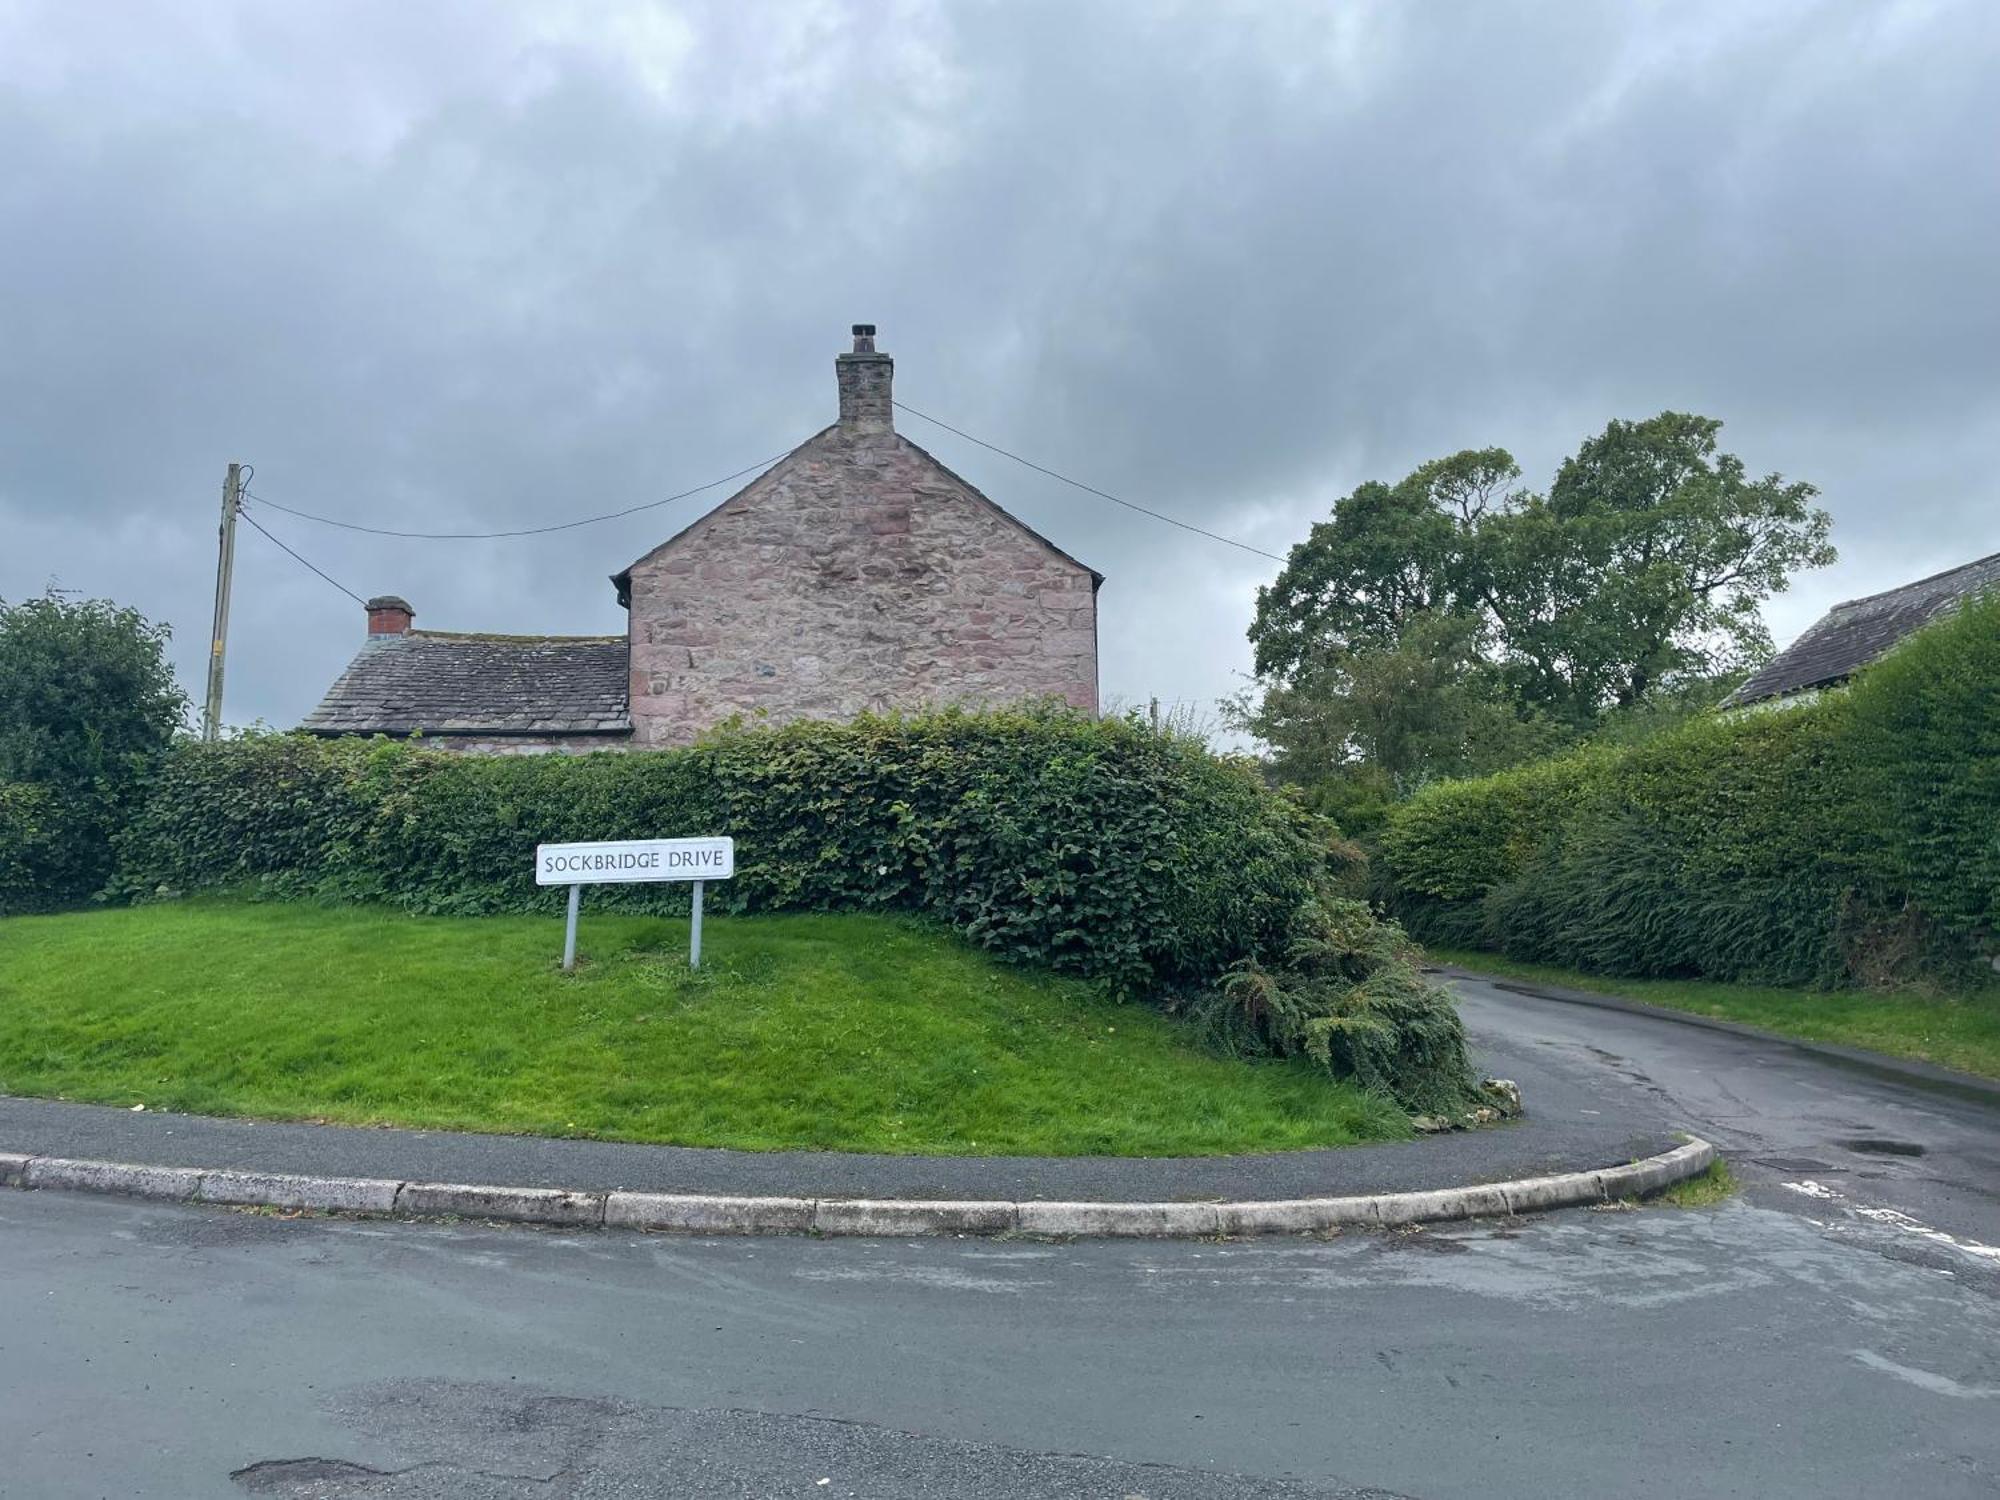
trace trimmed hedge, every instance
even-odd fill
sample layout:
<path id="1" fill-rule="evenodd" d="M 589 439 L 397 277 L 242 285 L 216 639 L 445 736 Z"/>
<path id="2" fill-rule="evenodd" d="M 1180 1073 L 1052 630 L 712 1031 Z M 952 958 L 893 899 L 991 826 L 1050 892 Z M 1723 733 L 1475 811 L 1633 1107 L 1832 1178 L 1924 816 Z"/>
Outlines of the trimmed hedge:
<path id="1" fill-rule="evenodd" d="M 133 799 L 129 787 L 113 787 L 100 783 L 79 787 L 45 783 L 0 781 L 0 916 L 48 912 L 73 907 L 87 901 L 103 885 L 113 863 L 113 838 L 120 817 Z"/>
<path id="2" fill-rule="evenodd" d="M 1963 606 L 1953 617 L 1920 633 L 1868 672 L 1851 695 L 1848 730 L 1857 822 L 1866 837 L 1872 873 L 1948 930 L 1969 937 L 1991 952 L 2000 933 L 2000 592 Z"/>
<path id="3" fill-rule="evenodd" d="M 1628 750 L 1587 752 L 1490 777 L 1429 787 L 1395 810 L 1383 835 L 1382 870 L 1390 905 L 1420 939 L 1611 974 L 1822 983 L 1957 966 L 1993 945 L 2000 928 L 2000 596 L 1966 605 L 1860 676 L 1852 688 L 1804 706 L 1697 721 Z"/>
<path id="4" fill-rule="evenodd" d="M 534 886 L 531 850 L 543 841 L 732 834 L 739 847 L 738 875 L 708 889 L 711 911 L 901 908 L 931 914 L 997 954 L 1100 980 L 1126 992 L 1208 983 L 1239 959 L 1275 949 L 1294 913 L 1323 883 L 1330 832 L 1290 801 L 1266 791 L 1249 767 L 1213 757 L 1197 744 L 1120 721 L 1026 711 L 880 718 L 728 733 L 687 750 L 572 756 L 469 757 L 385 740 L 325 742 L 288 734 L 178 747 L 155 778 L 147 804 L 124 838 L 120 894 L 250 887 L 272 895 L 382 901 L 421 912 L 465 914 L 557 909 L 564 892 Z M 593 906 L 685 911 L 684 885 L 598 886 Z"/>
<path id="5" fill-rule="evenodd" d="M 53 796 L 46 787 L 22 782 L 0 782 L 0 915 L 38 910 L 47 898 L 41 895 L 41 877 L 50 844 Z"/>
<path id="6" fill-rule="evenodd" d="M 1250 764 L 1217 758 L 1195 741 L 1052 709 L 888 717 L 725 732 L 686 750 L 570 756 L 473 757 L 384 740 L 328 742 L 287 734 L 177 747 L 154 777 L 145 807 L 125 832 L 113 896 L 133 900 L 206 889 L 287 898 L 377 901 L 436 915 L 559 910 L 565 892 L 533 884 L 533 849 L 537 842 L 729 834 L 738 841 L 738 874 L 707 892 L 711 911 L 900 909 L 928 915 L 1005 958 L 1084 976 L 1183 1013 L 1247 963 L 1288 975 L 1304 932 L 1328 910 L 1344 911 L 1343 940 L 1380 955 L 1407 950 L 1407 939 L 1338 891 L 1353 880 L 1354 849 L 1292 799 L 1269 791 Z M 1302 1050 L 1337 1074 L 1386 1091 L 1410 1108 L 1447 1109 L 1470 1099 L 1471 1081 L 1457 1015 L 1445 991 L 1388 962 L 1322 967 L 1297 989 L 1287 1027 L 1252 1013 L 1232 1029 L 1232 1045 L 1278 1056 Z M 597 886 L 591 903 L 630 910 L 685 911 L 685 885 Z M 1351 932 L 1357 914 L 1374 936 Z"/>

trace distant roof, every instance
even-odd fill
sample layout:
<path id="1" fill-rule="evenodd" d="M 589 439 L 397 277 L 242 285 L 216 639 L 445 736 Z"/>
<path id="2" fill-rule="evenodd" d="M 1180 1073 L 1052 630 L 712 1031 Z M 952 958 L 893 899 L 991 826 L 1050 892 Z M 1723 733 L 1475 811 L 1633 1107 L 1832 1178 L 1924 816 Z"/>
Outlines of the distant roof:
<path id="1" fill-rule="evenodd" d="M 2000 552 L 1894 589 L 1838 604 L 1793 643 L 1722 701 L 1722 707 L 1732 707 L 1839 683 L 1884 654 L 1898 642 L 1963 599 L 2000 583 Z"/>
<path id="2" fill-rule="evenodd" d="M 412 630 L 403 634 L 372 636 L 300 727 L 317 734 L 474 734 L 504 736 L 629 733 L 627 641 L 625 637 L 544 637 L 467 634 Z"/>

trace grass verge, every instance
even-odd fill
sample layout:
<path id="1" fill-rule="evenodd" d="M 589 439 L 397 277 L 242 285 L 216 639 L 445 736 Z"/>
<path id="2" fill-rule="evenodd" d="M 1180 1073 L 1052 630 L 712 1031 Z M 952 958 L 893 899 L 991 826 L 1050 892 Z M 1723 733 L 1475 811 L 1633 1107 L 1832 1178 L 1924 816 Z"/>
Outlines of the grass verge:
<path id="1" fill-rule="evenodd" d="M 1719 1157 L 1702 1174 L 1679 1182 L 1660 1192 L 1652 1201 L 1684 1208 L 1709 1207 L 1735 1196 L 1739 1186 L 1726 1161 Z"/>
<path id="2" fill-rule="evenodd" d="M 1236 1061 L 1199 1048 L 1181 1024 L 1073 981 L 1006 967 L 948 935 L 893 917 L 854 915 L 727 917 L 705 924 L 703 971 L 686 969 L 686 920 L 584 914 L 579 972 L 560 973 L 561 917 L 419 918 L 378 909 L 201 901 L 0 921 L 0 1091 L 203 1113 L 772 1149 L 971 1154 L 1212 1154 L 1331 1146 L 1407 1135 L 1408 1120 L 1393 1104 L 1337 1082 L 1303 1061 Z"/>
<path id="3" fill-rule="evenodd" d="M 1489 953 L 1433 948 L 1426 950 L 1432 960 L 1487 974 L 1630 998 L 1661 1006 L 1748 1024 L 1785 1035 L 1858 1047 L 2000 1079 L 2000 986 L 1955 995 L 1934 995 L 1911 991 L 1812 990 L 1693 980 L 1651 980 L 1612 978 L 1547 966 L 1519 963 Z"/>

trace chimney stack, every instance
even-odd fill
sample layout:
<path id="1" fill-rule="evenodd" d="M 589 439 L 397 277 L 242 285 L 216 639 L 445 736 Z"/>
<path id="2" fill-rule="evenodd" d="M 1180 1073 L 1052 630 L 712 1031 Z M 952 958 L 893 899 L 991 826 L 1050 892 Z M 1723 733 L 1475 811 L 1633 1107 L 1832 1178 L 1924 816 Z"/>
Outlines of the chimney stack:
<path id="1" fill-rule="evenodd" d="M 893 361 L 889 355 L 875 351 L 875 325 L 853 324 L 854 352 L 837 355 L 836 368 L 839 398 L 839 426 L 843 432 L 853 434 L 885 434 L 893 431 L 892 381 Z"/>
<path id="2" fill-rule="evenodd" d="M 369 638 L 403 636 L 410 630 L 414 615 L 413 607 L 401 597 L 384 595 L 369 599 L 364 607 L 367 612 Z"/>

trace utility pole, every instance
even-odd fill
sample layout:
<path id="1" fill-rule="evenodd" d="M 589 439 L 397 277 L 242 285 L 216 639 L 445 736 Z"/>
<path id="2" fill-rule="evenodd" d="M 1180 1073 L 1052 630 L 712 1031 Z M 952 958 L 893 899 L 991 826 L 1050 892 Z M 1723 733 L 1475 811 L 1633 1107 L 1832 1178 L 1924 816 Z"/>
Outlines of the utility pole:
<path id="1" fill-rule="evenodd" d="M 202 729 L 202 740 L 213 741 L 219 737 L 223 701 L 225 652 L 231 589 L 236 522 L 241 502 L 241 464 L 233 462 L 228 465 L 223 491 L 214 612 Z"/>

